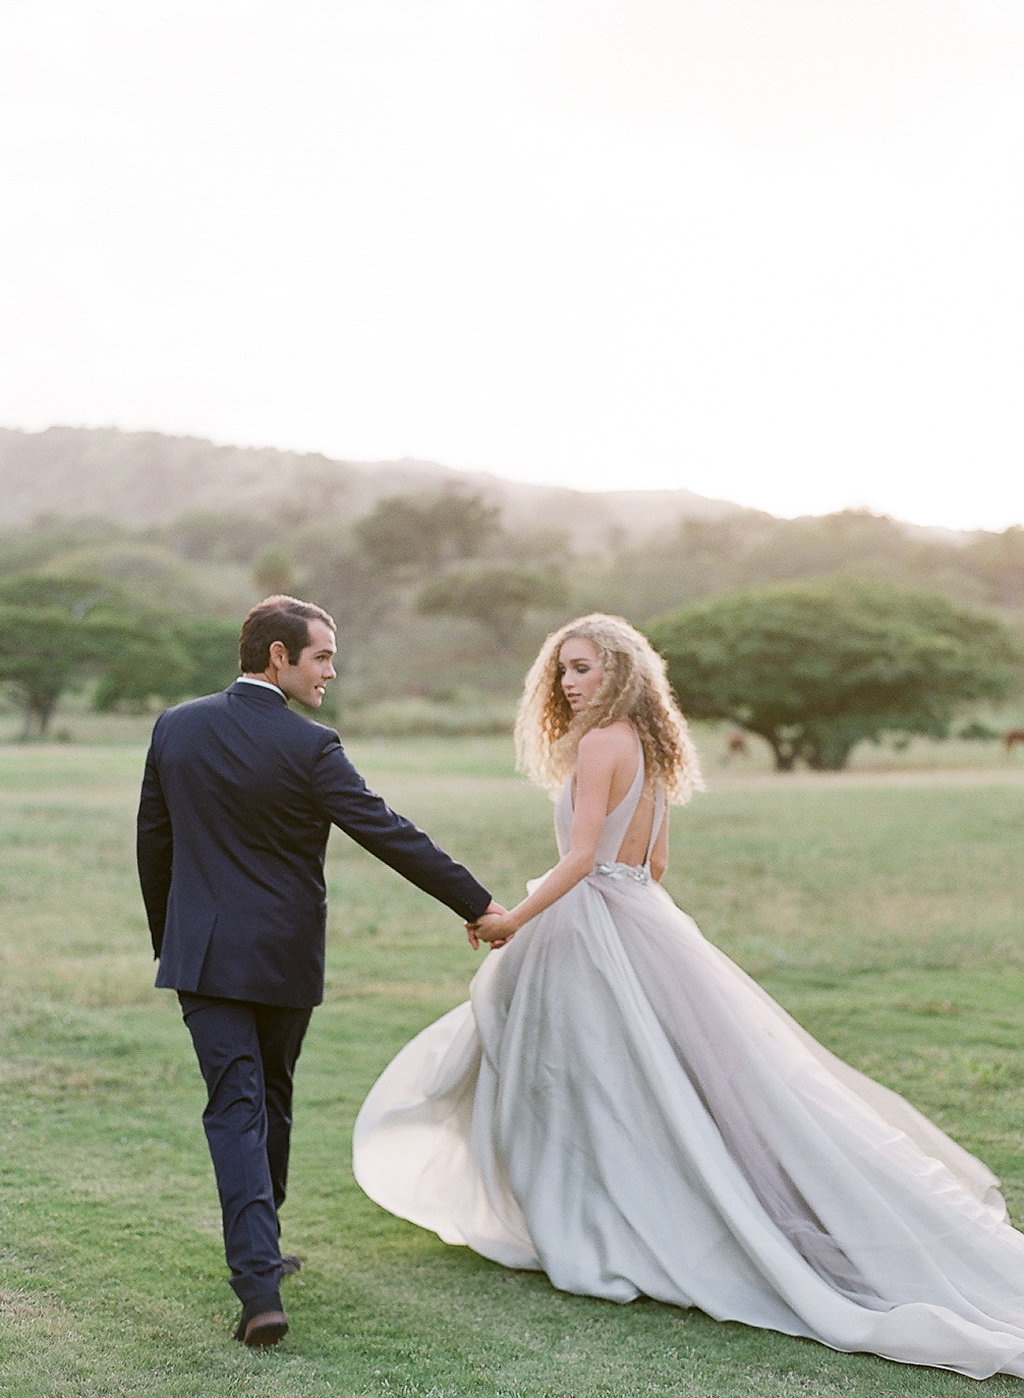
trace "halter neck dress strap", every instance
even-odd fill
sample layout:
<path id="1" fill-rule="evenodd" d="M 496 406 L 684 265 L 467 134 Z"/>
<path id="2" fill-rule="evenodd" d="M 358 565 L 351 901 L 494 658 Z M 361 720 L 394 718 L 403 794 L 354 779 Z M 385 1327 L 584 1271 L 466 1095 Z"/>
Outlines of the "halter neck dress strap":
<path id="1" fill-rule="evenodd" d="M 599 872 L 611 867 L 619 868 L 617 856 L 637 809 L 643 790 L 645 778 L 645 764 L 642 744 L 634 729 L 637 744 L 638 756 L 636 771 L 627 793 L 606 817 L 596 853 L 596 865 Z M 651 858 L 665 810 L 664 795 L 660 788 L 656 789 L 654 816 L 646 855 L 642 864 L 628 867 L 648 871 Z"/>

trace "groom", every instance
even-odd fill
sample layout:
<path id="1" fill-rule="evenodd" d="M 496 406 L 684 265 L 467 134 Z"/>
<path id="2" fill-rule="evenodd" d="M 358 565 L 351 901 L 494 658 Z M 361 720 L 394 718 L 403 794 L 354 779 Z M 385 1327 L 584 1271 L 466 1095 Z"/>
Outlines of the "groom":
<path id="1" fill-rule="evenodd" d="M 317 606 L 286 596 L 272 596 L 253 608 L 243 622 L 239 646 L 241 676 L 227 690 L 171 708 L 157 719 L 146 763 L 137 826 L 138 868 L 158 969 L 155 985 L 176 990 L 209 1093 L 204 1122 L 222 1207 L 225 1250 L 233 1287 L 244 1308 L 234 1337 L 249 1346 L 276 1344 L 288 1329 L 279 1294 L 280 1278 L 301 1265 L 280 1253 L 278 1211 L 286 1195 L 293 1073 L 312 1010 L 323 997 L 326 906 L 324 858 L 331 823 L 470 924 L 498 907 L 472 875 L 366 786 L 334 732 L 291 711 L 290 700 L 316 709 L 334 676 L 335 622 Z"/>

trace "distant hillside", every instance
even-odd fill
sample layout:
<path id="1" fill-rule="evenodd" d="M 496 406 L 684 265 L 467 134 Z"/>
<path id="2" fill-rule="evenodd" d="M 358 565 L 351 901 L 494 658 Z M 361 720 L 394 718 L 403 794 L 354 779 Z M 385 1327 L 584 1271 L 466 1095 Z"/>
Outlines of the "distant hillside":
<path id="1" fill-rule="evenodd" d="M 505 523 L 513 529 L 542 527 L 568 531 L 575 548 L 600 551 L 688 518 L 712 519 L 742 512 L 741 507 L 683 490 L 586 493 L 558 487 L 519 485 L 486 473 L 462 472 L 434 463 L 412 461 L 360 463 L 332 460 L 322 455 L 220 445 L 197 438 L 99 428 L 52 427 L 36 434 L 0 427 L 0 528 L 30 524 L 41 516 L 108 518 L 133 527 L 167 523 L 190 511 L 259 513 L 288 501 L 318 504 L 328 516 L 354 518 L 366 512 L 380 497 L 450 487 L 466 488 L 501 506 Z"/>

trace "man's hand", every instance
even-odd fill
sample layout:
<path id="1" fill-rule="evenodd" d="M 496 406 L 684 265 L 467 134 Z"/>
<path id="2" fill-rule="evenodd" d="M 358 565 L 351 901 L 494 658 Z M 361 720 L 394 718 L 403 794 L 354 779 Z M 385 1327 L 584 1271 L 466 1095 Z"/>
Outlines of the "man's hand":
<path id="1" fill-rule="evenodd" d="M 474 922 L 466 924 L 467 935 L 470 943 L 474 950 L 478 949 L 481 941 L 489 943 L 492 949 L 503 946 L 511 939 L 516 929 L 509 927 L 507 910 L 501 905 L 492 901 L 483 914 Z"/>

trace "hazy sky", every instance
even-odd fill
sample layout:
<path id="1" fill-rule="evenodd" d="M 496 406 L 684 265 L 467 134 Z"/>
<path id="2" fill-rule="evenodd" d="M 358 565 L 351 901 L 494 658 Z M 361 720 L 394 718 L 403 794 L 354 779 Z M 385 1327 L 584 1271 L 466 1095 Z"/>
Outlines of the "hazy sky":
<path id="1" fill-rule="evenodd" d="M 0 425 L 36 429 L 56 423 L 144 428 L 370 460 L 408 456 L 588 489 L 679 486 L 788 515 L 862 506 L 921 522 L 996 529 L 1024 521 L 1024 5 L 1018 0 L 212 0 L 0 0 L 0 83 L 3 210 L 0 214 Z"/>

